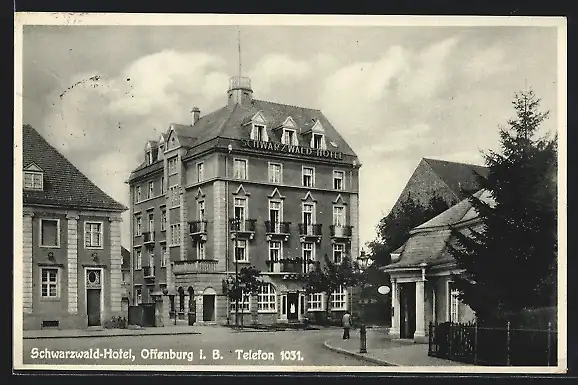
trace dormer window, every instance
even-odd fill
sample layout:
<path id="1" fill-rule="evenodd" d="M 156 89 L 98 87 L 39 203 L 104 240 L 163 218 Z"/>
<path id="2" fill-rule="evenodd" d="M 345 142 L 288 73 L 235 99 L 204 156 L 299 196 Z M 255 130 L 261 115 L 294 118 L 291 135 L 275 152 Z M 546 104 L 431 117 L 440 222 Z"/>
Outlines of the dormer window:
<path id="1" fill-rule="evenodd" d="M 149 165 L 153 163 L 153 154 L 152 150 L 149 150 L 146 152 L 147 164 L 149 164 Z"/>
<path id="2" fill-rule="evenodd" d="M 284 128 L 283 131 L 282 139 L 282 143 L 288 145 L 298 145 L 295 130 Z"/>
<path id="3" fill-rule="evenodd" d="M 23 180 L 24 178 L 23 185 L 24 189 L 29 190 L 43 190 L 43 170 L 35 164 L 30 164 L 24 171 Z"/>
<path id="4" fill-rule="evenodd" d="M 260 124 L 253 124 L 251 139 L 259 141 L 268 141 L 268 138 L 265 126 Z"/>
<path id="5" fill-rule="evenodd" d="M 313 133 L 311 141 L 311 147 L 315 149 L 324 149 L 324 135 L 322 134 L 317 133 Z"/>

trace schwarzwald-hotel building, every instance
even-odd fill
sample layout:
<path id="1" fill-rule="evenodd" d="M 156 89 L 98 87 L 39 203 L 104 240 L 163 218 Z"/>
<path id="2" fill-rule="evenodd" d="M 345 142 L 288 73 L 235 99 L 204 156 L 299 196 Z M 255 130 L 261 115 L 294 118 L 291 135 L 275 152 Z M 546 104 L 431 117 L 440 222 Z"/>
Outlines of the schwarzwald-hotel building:
<path id="1" fill-rule="evenodd" d="M 170 318 L 187 319 L 187 313 L 196 313 L 196 322 L 223 322 L 235 314 L 235 306 L 225 296 L 223 282 L 243 267 L 252 265 L 262 272 L 263 287 L 258 295 L 246 295 L 238 310 L 248 321 L 266 323 L 299 321 L 325 310 L 326 299 L 322 293 L 306 296 L 300 274 L 314 267 L 313 261 L 323 261 L 325 253 L 337 263 L 346 255 L 356 258 L 359 251 L 359 214 L 358 179 L 360 164 L 357 156 L 320 110 L 280 104 L 254 99 L 249 78 L 234 77 L 230 80 L 227 105 L 202 117 L 198 108 L 193 108 L 190 125 L 174 124 L 158 140 L 146 142 L 143 163 L 131 173 L 129 180 L 131 199 L 131 229 L 133 304 L 161 301 L 164 323 Z M 334 312 L 341 313 L 349 308 L 351 299 L 346 287 L 331 295 L 329 305 Z"/>

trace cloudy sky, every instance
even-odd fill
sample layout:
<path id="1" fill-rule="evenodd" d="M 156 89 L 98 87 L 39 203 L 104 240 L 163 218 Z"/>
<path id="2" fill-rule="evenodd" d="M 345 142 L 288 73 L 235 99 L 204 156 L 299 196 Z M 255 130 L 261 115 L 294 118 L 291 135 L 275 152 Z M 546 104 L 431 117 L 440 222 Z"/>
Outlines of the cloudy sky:
<path id="1" fill-rule="evenodd" d="M 516 92 L 531 86 L 542 100 L 542 108 L 552 114 L 543 129 L 555 131 L 557 123 L 557 31 L 554 27 L 494 26 L 490 27 L 342 26 L 241 26 L 243 74 L 251 77 L 255 98 L 321 109 L 357 153 L 362 161 L 360 196 L 360 232 L 362 244 L 375 238 L 375 225 L 390 209 L 422 157 L 482 164 L 481 150 L 498 147 L 497 127 L 512 117 L 511 99 Z M 191 107 L 199 106 L 203 115 L 225 104 L 228 78 L 238 72 L 237 26 L 62 26 L 24 26 L 23 44 L 23 123 L 32 125 L 102 189 L 121 202 L 128 205 L 128 187 L 124 182 L 133 168 L 141 161 L 146 140 L 155 139 L 172 122 L 189 124 Z M 127 212 L 123 225 L 123 245 L 129 245 Z"/>

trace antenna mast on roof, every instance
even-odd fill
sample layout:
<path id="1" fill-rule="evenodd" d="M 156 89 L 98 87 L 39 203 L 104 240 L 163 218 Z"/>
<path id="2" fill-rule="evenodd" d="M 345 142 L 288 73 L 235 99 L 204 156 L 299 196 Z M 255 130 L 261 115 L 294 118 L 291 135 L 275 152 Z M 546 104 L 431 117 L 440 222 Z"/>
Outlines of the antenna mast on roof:
<path id="1" fill-rule="evenodd" d="M 241 43 L 240 30 L 240 26 L 237 27 L 238 31 L 238 63 L 239 67 L 238 70 L 238 74 L 239 78 L 240 78 L 242 74 L 242 70 L 241 51 Z"/>

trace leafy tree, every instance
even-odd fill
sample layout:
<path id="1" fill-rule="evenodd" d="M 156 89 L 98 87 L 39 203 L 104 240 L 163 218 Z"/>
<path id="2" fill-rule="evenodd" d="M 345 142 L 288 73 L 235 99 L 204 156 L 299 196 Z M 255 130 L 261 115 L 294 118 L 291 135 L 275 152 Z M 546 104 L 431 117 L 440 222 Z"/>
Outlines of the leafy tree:
<path id="1" fill-rule="evenodd" d="M 454 277 L 461 299 L 473 309 L 480 320 L 500 318 L 505 313 L 518 312 L 525 308 L 535 308 L 555 305 L 556 294 L 557 240 L 557 137 L 543 136 L 538 138 L 538 129 L 549 113 L 539 111 L 539 100 L 532 90 L 516 94 L 513 101 L 516 117 L 508 121 L 508 127 L 499 127 L 501 153 L 490 151 L 483 154 L 490 173 L 486 179 L 480 178 L 480 184 L 491 196 L 494 203 L 481 200 L 478 196 L 470 195 L 468 199 L 478 212 L 481 223 L 480 227 L 466 230 L 452 229 L 456 242 L 449 249 L 459 266 L 465 270 L 464 274 Z"/>
<path id="2" fill-rule="evenodd" d="M 261 272 L 253 266 L 241 268 L 236 279 L 231 280 L 227 288 L 227 294 L 230 300 L 235 303 L 236 309 L 238 309 L 239 301 L 242 301 L 242 294 L 257 294 L 260 288 L 264 284 L 260 278 Z M 235 325 L 238 325 L 238 311 L 236 311 Z M 243 316 L 241 316 L 241 328 L 243 325 Z"/>
<path id="3" fill-rule="evenodd" d="M 307 294 L 322 293 L 326 293 L 326 318 L 329 319 L 330 309 L 329 305 L 332 293 L 343 286 L 347 287 L 354 286 L 359 283 L 359 277 L 354 268 L 353 262 L 349 256 L 344 256 L 343 261 L 339 264 L 334 263 L 325 253 L 324 258 L 324 265 L 322 268 L 320 263 L 317 263 L 315 268 L 305 276 L 305 286 Z"/>
<path id="4" fill-rule="evenodd" d="M 390 253 L 404 244 L 408 239 L 410 230 L 434 217 L 449 208 L 449 205 L 439 196 L 435 194 L 429 199 L 429 204 L 425 207 L 414 201 L 410 193 L 407 198 L 402 202 L 398 210 L 393 210 L 386 216 L 381 219 L 377 227 L 377 238 L 368 244 L 369 253 L 377 266 L 383 266 L 391 263 Z"/>

